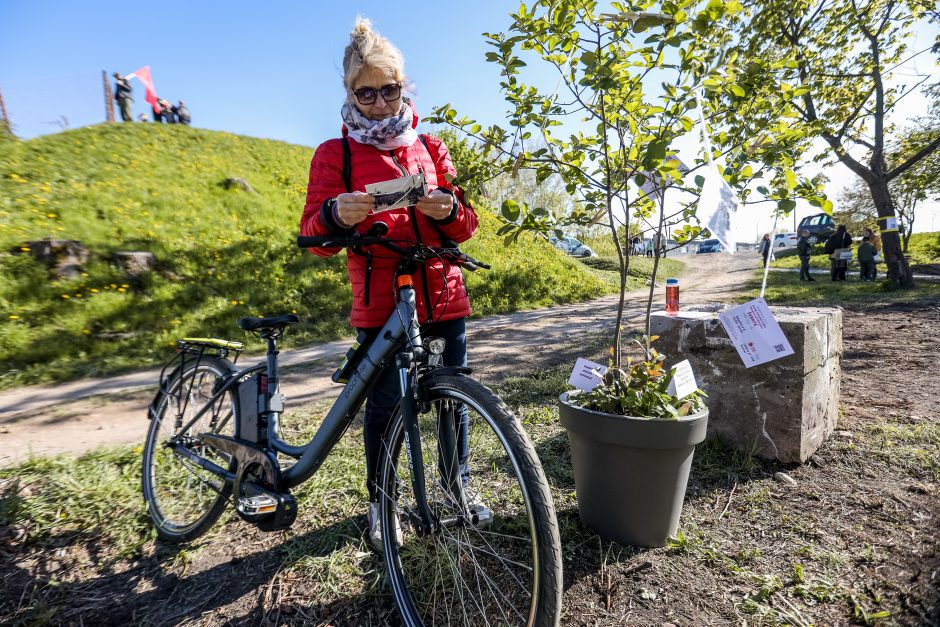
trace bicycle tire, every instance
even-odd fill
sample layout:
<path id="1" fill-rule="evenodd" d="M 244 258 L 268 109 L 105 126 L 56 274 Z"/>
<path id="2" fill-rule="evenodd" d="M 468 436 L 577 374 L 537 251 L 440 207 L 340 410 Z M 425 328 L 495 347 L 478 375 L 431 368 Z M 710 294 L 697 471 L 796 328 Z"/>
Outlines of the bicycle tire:
<path id="1" fill-rule="evenodd" d="M 428 411 L 419 415 L 428 500 L 436 515 L 443 515 L 448 500 L 441 485 L 436 422 L 444 403 L 462 403 L 469 411 L 470 473 L 468 488 L 477 491 L 493 513 L 492 525 L 483 530 L 468 524 L 419 535 L 406 454 L 402 454 L 405 426 L 398 409 L 391 419 L 380 467 L 380 506 L 385 562 L 393 594 L 405 625 L 470 624 L 517 624 L 541 627 L 555 627 L 559 624 L 562 590 L 562 564 L 559 530 L 548 483 L 534 448 L 518 419 L 494 393 L 477 381 L 462 375 L 437 375 L 422 383 Z"/>
<path id="2" fill-rule="evenodd" d="M 210 432 L 234 436 L 236 421 L 235 388 L 231 389 L 208 411 L 187 430 L 180 431 L 211 398 L 219 381 L 238 371 L 234 364 L 217 356 L 187 360 L 170 375 L 151 421 L 143 453 L 142 484 L 144 498 L 159 538 L 174 543 L 189 542 L 205 533 L 221 516 L 231 493 L 231 485 L 212 473 L 199 467 L 165 446 L 174 437 L 195 453 L 224 468 L 230 468 L 230 456 L 202 444 L 198 434 Z"/>

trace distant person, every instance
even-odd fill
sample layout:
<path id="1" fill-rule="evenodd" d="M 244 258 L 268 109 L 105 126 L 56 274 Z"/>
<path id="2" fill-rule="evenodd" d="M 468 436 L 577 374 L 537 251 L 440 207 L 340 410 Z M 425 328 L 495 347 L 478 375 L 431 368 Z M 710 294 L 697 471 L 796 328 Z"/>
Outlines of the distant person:
<path id="1" fill-rule="evenodd" d="M 825 248 L 825 252 L 830 256 L 831 272 L 831 281 L 846 281 L 846 275 L 848 260 L 843 258 L 841 254 L 845 250 L 851 251 L 852 240 L 851 236 L 847 231 L 845 225 L 841 224 L 837 228 L 836 232 L 826 241 Z"/>
<path id="2" fill-rule="evenodd" d="M 811 254 L 812 246 L 809 241 L 809 232 L 806 228 L 800 231 L 800 236 L 797 242 L 796 246 L 800 262 L 800 281 L 816 281 L 812 277 L 809 270 L 809 263 Z"/>
<path id="3" fill-rule="evenodd" d="M 631 241 L 632 254 L 635 256 L 641 255 L 643 251 L 643 246 L 642 242 L 638 236 L 634 236 Z"/>
<path id="4" fill-rule="evenodd" d="M 116 71 L 113 75 L 116 81 L 115 94 L 115 98 L 117 101 L 123 122 L 133 122 L 132 110 L 133 106 L 132 89 L 128 79 Z"/>
<path id="5" fill-rule="evenodd" d="M 866 228 L 863 232 L 863 238 L 868 237 L 870 242 L 873 246 L 877 254 L 880 254 L 882 250 L 882 241 L 880 235 L 874 233 L 872 229 Z"/>
<path id="6" fill-rule="evenodd" d="M 657 254 L 661 257 L 666 257 L 666 249 L 665 238 L 661 232 L 657 232 L 654 236 L 654 247 Z"/>
<path id="7" fill-rule="evenodd" d="M 877 251 L 869 236 L 865 236 L 857 251 L 857 256 L 860 266 L 860 280 L 872 282 L 876 280 L 877 274 L 875 256 Z"/>
<path id="8" fill-rule="evenodd" d="M 758 250 L 759 255 L 763 258 L 763 262 L 762 266 L 767 267 L 768 261 L 771 251 L 772 245 L 770 235 L 769 233 L 765 233 L 759 245 Z"/>
<path id="9" fill-rule="evenodd" d="M 653 241 L 650 239 L 645 239 L 645 249 L 646 257 L 651 258 L 654 256 L 653 251 Z"/>
<path id="10" fill-rule="evenodd" d="M 176 114 L 178 123 L 185 125 L 190 125 L 191 121 L 190 113 L 188 109 L 185 105 L 184 101 L 180 100 L 176 108 Z"/>
<path id="11" fill-rule="evenodd" d="M 138 122 L 144 123 L 148 123 L 149 121 L 145 113 L 141 113 L 138 117 Z"/>
<path id="12" fill-rule="evenodd" d="M 158 103 L 161 109 L 161 114 L 164 123 L 171 124 L 175 124 L 177 121 L 174 107 L 166 100 L 160 99 Z"/>

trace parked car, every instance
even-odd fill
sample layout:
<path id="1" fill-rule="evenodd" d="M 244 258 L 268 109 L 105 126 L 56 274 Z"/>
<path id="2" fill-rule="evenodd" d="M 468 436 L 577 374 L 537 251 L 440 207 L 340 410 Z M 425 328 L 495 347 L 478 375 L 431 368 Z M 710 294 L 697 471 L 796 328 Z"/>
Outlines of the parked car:
<path id="1" fill-rule="evenodd" d="M 554 238 L 550 240 L 553 245 L 560 250 L 572 256 L 584 258 L 597 256 L 592 249 L 573 237 L 565 237 L 558 239 Z"/>
<path id="2" fill-rule="evenodd" d="M 774 236 L 772 245 L 774 249 L 791 247 L 795 247 L 798 239 L 797 233 L 781 233 Z"/>
<path id="3" fill-rule="evenodd" d="M 812 245 L 823 242 L 836 232 L 836 223 L 829 214 L 821 213 L 803 218 L 800 223 L 797 230 L 799 232 L 805 229 L 809 231 L 808 242 Z"/>
<path id="4" fill-rule="evenodd" d="M 709 239 L 707 240 L 703 240 L 699 245 L 697 250 L 697 254 L 708 253 L 718 253 L 722 252 L 722 247 L 718 239 Z"/>

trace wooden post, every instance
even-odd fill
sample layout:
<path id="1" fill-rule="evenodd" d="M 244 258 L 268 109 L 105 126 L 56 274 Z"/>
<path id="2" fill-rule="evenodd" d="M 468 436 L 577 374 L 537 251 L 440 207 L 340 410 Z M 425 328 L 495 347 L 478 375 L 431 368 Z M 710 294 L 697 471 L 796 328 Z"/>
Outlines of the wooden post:
<path id="1" fill-rule="evenodd" d="M 114 100 L 113 99 L 110 83 L 108 79 L 106 71 L 102 71 L 102 76 L 103 80 L 106 115 L 106 122 L 115 122 Z"/>
<path id="2" fill-rule="evenodd" d="M 12 134 L 12 125 L 9 119 L 8 114 L 2 94 L 2 90 L 0 90 L 0 126 L 4 126 L 6 131 Z"/>

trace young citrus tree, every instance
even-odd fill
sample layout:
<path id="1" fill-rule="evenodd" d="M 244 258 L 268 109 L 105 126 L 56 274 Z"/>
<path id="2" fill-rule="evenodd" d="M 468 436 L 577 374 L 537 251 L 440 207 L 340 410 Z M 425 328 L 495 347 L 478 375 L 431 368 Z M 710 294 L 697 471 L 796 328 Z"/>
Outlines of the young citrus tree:
<path id="1" fill-rule="evenodd" d="M 742 7 L 736 2 L 684 0 L 613 3 L 614 13 L 599 13 L 595 2 L 584 0 L 539 0 L 521 5 L 506 32 L 484 34 L 493 49 L 485 56 L 501 69 L 501 88 L 508 105 L 508 126 L 493 125 L 486 128 L 447 105 L 435 108 L 429 121 L 458 129 L 478 141 L 482 151 L 504 172 L 515 174 L 524 169 L 533 170 L 539 183 L 556 174 L 564 181 L 567 192 L 577 199 L 573 211 L 562 213 L 508 199 L 502 206 L 504 225 L 500 231 L 509 245 L 525 232 L 562 235 L 566 227 L 603 223 L 608 227 L 619 261 L 621 291 L 614 336 L 613 368 L 621 368 L 624 301 L 630 260 L 627 237 L 639 228 L 658 241 L 668 228 L 679 245 L 697 236 L 701 229 L 693 224 L 707 162 L 704 155 L 687 167 L 676 157 L 680 143 L 699 146 L 699 93 L 704 89 L 740 92 L 723 47 L 732 34 L 722 33 L 719 24 Z M 775 191 L 763 190 L 776 203 L 791 203 L 793 194 L 816 195 L 819 186 L 811 181 L 797 181 L 784 157 L 749 165 L 751 143 L 748 139 L 724 143 L 730 165 L 722 174 L 747 198 L 751 181 L 770 178 Z M 555 69 L 558 87 L 545 90 L 523 81 L 522 73 L 529 63 L 539 63 Z M 647 335 L 659 255 L 657 250 L 647 307 Z M 676 192 L 670 192 L 677 202 L 665 205 L 665 189 L 686 190 L 683 201 Z M 709 115 L 711 124 L 721 121 Z"/>

